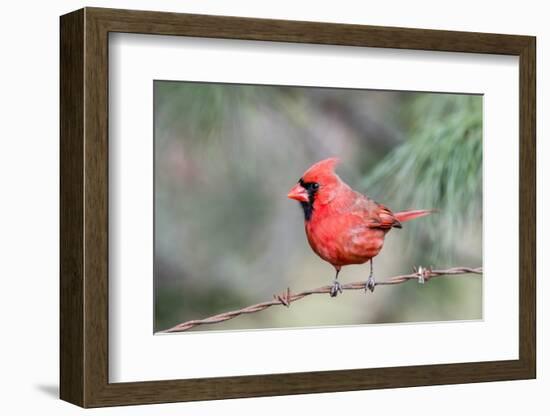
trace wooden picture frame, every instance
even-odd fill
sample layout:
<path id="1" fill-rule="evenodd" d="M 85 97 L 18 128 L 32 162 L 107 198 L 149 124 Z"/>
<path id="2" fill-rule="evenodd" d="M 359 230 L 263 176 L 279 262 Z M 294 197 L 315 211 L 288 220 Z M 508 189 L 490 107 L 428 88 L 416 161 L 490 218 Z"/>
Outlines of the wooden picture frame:
<path id="1" fill-rule="evenodd" d="M 342 391 L 536 378 L 535 267 L 536 262 L 535 117 L 535 37 L 523 36 L 322 23 L 92 8 L 86 8 L 62 16 L 60 20 L 61 110 L 60 131 L 61 139 L 60 312 L 60 395 L 62 399 L 83 407 L 92 407 Z M 519 327 L 519 360 L 514 360 L 312 372 L 123 383 L 109 383 L 108 373 L 108 128 L 108 37 L 110 32 L 340 45 L 473 53 L 513 55 L 519 57 L 520 178 Z"/>

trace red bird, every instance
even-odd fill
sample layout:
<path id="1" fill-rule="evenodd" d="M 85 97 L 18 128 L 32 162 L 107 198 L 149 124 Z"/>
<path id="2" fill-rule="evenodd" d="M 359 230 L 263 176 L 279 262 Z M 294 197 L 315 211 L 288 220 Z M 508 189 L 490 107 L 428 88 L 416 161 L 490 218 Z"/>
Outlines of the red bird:
<path id="1" fill-rule="evenodd" d="M 375 284 L 372 268 L 372 260 L 382 249 L 385 236 L 390 229 L 402 227 L 400 223 L 430 214 L 434 210 L 412 210 L 393 213 L 390 209 L 355 191 L 340 179 L 334 169 L 339 160 L 333 157 L 316 163 L 307 170 L 288 194 L 288 198 L 299 201 L 303 209 L 305 220 L 305 230 L 309 244 L 315 253 L 323 259 L 333 265 L 336 270 L 336 276 L 330 293 L 332 297 L 336 296 L 342 289 L 337 279 L 342 266 L 353 264 L 362 264 L 370 260 L 370 274 L 364 289 L 374 290 Z"/>

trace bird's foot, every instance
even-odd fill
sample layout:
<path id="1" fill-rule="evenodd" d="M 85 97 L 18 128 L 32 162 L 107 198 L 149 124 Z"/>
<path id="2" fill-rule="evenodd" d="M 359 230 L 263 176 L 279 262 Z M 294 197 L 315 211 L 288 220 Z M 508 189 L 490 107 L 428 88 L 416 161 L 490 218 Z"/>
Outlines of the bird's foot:
<path id="1" fill-rule="evenodd" d="M 333 285 L 331 288 L 330 295 L 331 297 L 335 297 L 339 294 L 337 293 L 343 293 L 343 290 L 341 284 L 337 281 L 339 280 L 334 280 Z"/>
<path id="2" fill-rule="evenodd" d="M 365 292 L 368 290 L 370 290 L 371 294 L 374 290 L 376 285 L 376 282 L 373 276 L 374 275 L 370 275 L 365 285 Z"/>

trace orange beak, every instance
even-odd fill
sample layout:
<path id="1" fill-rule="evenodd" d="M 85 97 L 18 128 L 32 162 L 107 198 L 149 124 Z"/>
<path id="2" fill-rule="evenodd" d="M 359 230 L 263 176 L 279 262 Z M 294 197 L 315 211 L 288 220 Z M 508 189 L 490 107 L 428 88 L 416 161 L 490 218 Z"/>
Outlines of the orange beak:
<path id="1" fill-rule="evenodd" d="M 307 190 L 300 185 L 301 184 L 296 184 L 290 191 L 287 196 L 288 198 L 303 202 L 308 202 L 309 200 L 309 196 Z"/>

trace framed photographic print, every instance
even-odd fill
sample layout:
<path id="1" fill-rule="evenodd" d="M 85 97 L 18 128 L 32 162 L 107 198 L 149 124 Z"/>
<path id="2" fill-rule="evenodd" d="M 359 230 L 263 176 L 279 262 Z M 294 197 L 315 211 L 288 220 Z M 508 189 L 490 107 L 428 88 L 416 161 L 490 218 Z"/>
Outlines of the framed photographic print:
<path id="1" fill-rule="evenodd" d="M 536 371 L 535 294 L 535 37 L 91 8 L 61 16 L 61 339 L 61 399 L 86 407 L 263 396 L 535 378 Z"/>

